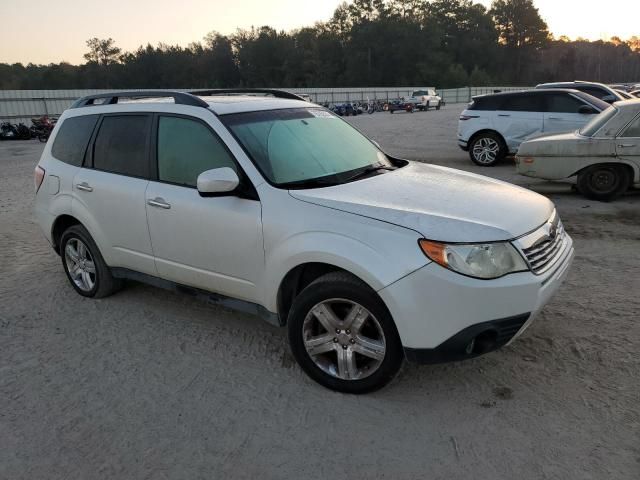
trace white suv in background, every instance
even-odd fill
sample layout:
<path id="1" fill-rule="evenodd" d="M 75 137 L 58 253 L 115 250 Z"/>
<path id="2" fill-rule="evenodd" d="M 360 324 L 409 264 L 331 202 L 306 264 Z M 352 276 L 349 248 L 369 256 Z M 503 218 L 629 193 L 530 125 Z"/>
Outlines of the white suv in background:
<path id="1" fill-rule="evenodd" d="M 458 127 L 458 144 L 463 150 L 468 151 L 472 161 L 481 166 L 493 166 L 510 154 L 515 154 L 520 144 L 525 140 L 536 134 L 543 133 L 556 133 L 574 131 L 582 127 L 593 117 L 609 107 L 607 103 L 580 91 L 556 89 L 538 90 L 492 94 L 475 97 L 466 109 L 460 115 Z"/>
<path id="2" fill-rule="evenodd" d="M 470 173 L 392 158 L 343 120 L 323 108 L 283 91 L 204 91 L 196 95 L 174 92 L 124 92 L 84 97 L 61 116 L 35 170 L 36 215 L 43 232 L 62 259 L 63 268 L 74 290 L 86 297 L 104 297 L 116 291 L 127 278 L 169 288 L 191 289 L 222 305 L 255 313 L 278 326 L 287 326 L 292 353 L 306 373 L 321 384 L 339 391 L 361 393 L 380 388 L 392 379 L 405 359 L 431 363 L 470 358 L 500 348 L 521 333 L 563 282 L 574 254 L 572 239 L 565 233 L 552 203 L 536 193 Z"/>

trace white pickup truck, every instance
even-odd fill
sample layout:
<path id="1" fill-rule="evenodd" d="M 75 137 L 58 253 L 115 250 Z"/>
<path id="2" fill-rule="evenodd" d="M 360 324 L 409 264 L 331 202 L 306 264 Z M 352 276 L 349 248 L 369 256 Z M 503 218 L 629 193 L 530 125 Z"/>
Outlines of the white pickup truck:
<path id="1" fill-rule="evenodd" d="M 429 110 L 429 108 L 434 108 L 437 110 L 439 110 L 443 104 L 442 98 L 438 96 L 434 88 L 424 88 L 426 89 L 417 90 L 412 93 L 411 97 L 406 100 L 407 103 L 413 103 L 417 109 L 422 110 Z"/>

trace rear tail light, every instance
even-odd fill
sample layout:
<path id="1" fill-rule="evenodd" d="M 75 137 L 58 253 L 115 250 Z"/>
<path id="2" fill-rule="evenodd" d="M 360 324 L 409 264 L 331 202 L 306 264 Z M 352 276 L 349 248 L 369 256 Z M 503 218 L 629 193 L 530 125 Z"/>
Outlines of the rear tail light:
<path id="1" fill-rule="evenodd" d="M 460 121 L 464 121 L 475 118 L 479 118 L 478 116 L 468 115 L 461 115 L 459 118 Z"/>
<path id="2" fill-rule="evenodd" d="M 40 187 L 43 182 L 45 175 L 45 170 L 39 166 L 36 166 L 34 173 L 34 180 L 35 192 L 37 193 Z"/>

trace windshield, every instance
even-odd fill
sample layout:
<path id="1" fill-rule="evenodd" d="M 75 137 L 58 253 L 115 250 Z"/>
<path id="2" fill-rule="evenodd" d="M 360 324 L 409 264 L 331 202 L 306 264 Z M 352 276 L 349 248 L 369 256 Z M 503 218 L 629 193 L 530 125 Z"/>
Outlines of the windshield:
<path id="1" fill-rule="evenodd" d="M 616 114 L 618 110 L 615 107 L 611 106 L 610 107 L 594 117 L 581 129 L 579 131 L 580 134 L 587 137 L 591 137 L 598 131 Z"/>
<path id="2" fill-rule="evenodd" d="M 337 184 L 352 180 L 353 174 L 373 167 L 392 168 L 392 164 L 387 158 L 374 144 L 343 120 L 324 109 L 318 108 L 297 108 L 289 109 L 242 113 L 221 116 L 220 118 L 231 131 L 247 152 L 259 170 L 272 184 L 282 187 L 289 187 L 295 184 L 302 186 L 321 180 L 327 184 Z"/>

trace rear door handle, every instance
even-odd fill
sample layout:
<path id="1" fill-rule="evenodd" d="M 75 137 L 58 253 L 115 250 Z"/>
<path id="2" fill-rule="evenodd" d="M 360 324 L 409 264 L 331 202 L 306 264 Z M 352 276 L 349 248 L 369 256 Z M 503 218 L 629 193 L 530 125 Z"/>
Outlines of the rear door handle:
<path id="1" fill-rule="evenodd" d="M 562 118 L 560 117 L 547 117 L 551 120 L 562 120 Z"/>
<path id="2" fill-rule="evenodd" d="M 83 182 L 75 185 L 78 190 L 80 190 L 88 192 L 92 192 L 93 190 L 93 189 L 87 182 Z"/>
<path id="3" fill-rule="evenodd" d="M 509 117 L 512 115 L 508 114 L 498 114 L 499 117 Z"/>
<path id="4" fill-rule="evenodd" d="M 637 146 L 634 144 L 619 144 L 618 147 L 621 148 L 631 148 Z"/>
<path id="5" fill-rule="evenodd" d="M 165 209 L 170 209 L 171 205 L 164 200 L 163 198 L 157 197 L 154 199 L 149 199 L 147 200 L 147 204 L 154 207 Z"/>

